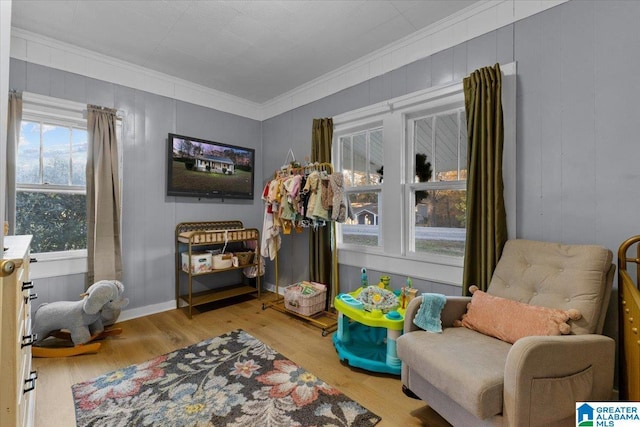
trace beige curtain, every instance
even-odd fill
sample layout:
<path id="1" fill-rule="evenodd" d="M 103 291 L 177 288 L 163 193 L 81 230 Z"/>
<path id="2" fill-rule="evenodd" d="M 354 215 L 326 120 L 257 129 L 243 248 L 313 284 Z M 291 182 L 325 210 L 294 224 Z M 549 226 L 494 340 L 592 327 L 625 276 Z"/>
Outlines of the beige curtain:
<path id="1" fill-rule="evenodd" d="M 20 137 L 20 132 L 22 116 L 22 93 L 10 92 L 9 97 L 7 124 L 7 133 L 6 162 L 7 166 L 6 173 L 6 199 L 5 209 L 6 207 L 5 217 L 9 225 L 9 229 L 8 234 L 12 235 L 15 234 L 16 206 L 16 158 L 18 145 Z"/>
<path id="2" fill-rule="evenodd" d="M 476 285 L 482 290 L 486 290 L 507 238 L 506 213 L 503 194 L 504 190 L 502 171 L 502 163 L 504 132 L 501 96 L 501 74 L 499 63 L 492 67 L 486 67 L 475 71 L 463 81 L 468 132 L 467 189 L 467 220 L 465 254 L 463 278 L 463 295 L 469 295 L 468 289 L 472 285 Z"/>
<path id="3" fill-rule="evenodd" d="M 87 219 L 88 285 L 100 280 L 112 279 L 121 280 L 122 276 L 121 246 L 120 237 L 120 197 L 116 132 L 116 110 L 89 105 L 87 120 L 88 142 L 87 167 Z"/>
<path id="4" fill-rule="evenodd" d="M 337 273 L 332 279 L 332 234 L 333 224 L 310 230 L 309 259 L 310 280 L 322 283 L 328 285 L 327 300 L 327 307 L 332 305 L 331 303 L 338 291 Z M 333 133 L 333 122 L 332 118 L 313 119 L 312 132 L 312 141 L 311 162 L 331 162 L 331 149 Z"/>

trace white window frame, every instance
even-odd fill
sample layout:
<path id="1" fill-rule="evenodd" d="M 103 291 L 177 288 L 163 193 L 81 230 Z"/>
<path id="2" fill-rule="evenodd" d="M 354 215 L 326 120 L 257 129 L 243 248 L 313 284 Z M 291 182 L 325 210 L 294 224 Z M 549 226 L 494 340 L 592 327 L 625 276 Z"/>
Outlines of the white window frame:
<path id="1" fill-rule="evenodd" d="M 458 113 L 458 126 L 460 125 L 460 116 L 459 109 L 464 115 L 464 99 L 460 100 L 458 96 L 453 96 L 451 104 L 429 108 L 428 101 L 425 110 L 417 113 L 404 114 L 406 134 L 406 149 L 407 153 L 405 173 L 406 173 L 404 186 L 405 198 L 408 202 L 405 212 L 405 219 L 408 229 L 406 236 L 404 252 L 409 257 L 417 259 L 434 260 L 438 261 L 444 260 L 455 265 L 461 264 L 463 258 L 441 255 L 445 257 L 441 259 L 439 255 L 423 252 L 415 252 L 415 209 L 415 191 L 447 190 L 466 190 L 466 180 L 444 181 L 436 181 L 435 176 L 440 170 L 435 157 L 437 146 L 432 152 L 433 158 L 426 160 L 431 162 L 433 170 L 433 175 L 430 181 L 418 183 L 414 182 L 415 156 L 415 122 L 428 117 L 439 116 L 454 113 Z M 458 154 L 458 171 L 465 169 L 467 165 L 460 165 L 460 159 Z M 458 144 L 460 144 L 460 128 L 458 128 Z M 434 126 L 433 131 L 435 136 L 436 130 Z M 436 144 L 434 139 L 431 144 Z M 461 105 L 456 106 L 459 102 Z"/>
<path id="2" fill-rule="evenodd" d="M 87 129 L 87 105 L 77 102 L 60 99 L 27 92 L 22 92 L 23 104 L 22 120 L 27 122 L 31 119 L 48 121 L 66 126 L 70 125 Z M 88 269 L 87 264 L 87 249 L 39 253 L 31 254 L 38 262 L 32 264 L 30 272 L 32 278 L 35 279 L 86 273 Z M 50 189 L 63 191 L 68 190 L 78 194 L 76 187 L 47 185 Z M 123 123 L 119 117 L 117 123 L 117 141 L 121 144 L 123 132 Z M 119 160 L 120 182 L 122 189 L 122 150 L 119 149 Z M 25 188 L 34 186 L 21 185 Z M 86 194 L 86 187 L 84 193 Z"/>
<path id="3" fill-rule="evenodd" d="M 337 244 L 344 248 L 347 247 L 356 250 L 361 250 L 365 252 L 382 253 L 384 218 L 380 209 L 382 205 L 383 193 L 382 186 L 376 184 L 345 188 L 345 197 L 349 200 L 349 194 L 370 193 L 376 193 L 378 198 L 378 234 L 377 239 L 379 243 L 375 246 L 368 246 L 343 243 L 341 228 L 337 234 Z M 365 132 L 372 132 L 376 130 L 381 130 L 384 138 L 384 130 L 381 122 L 374 122 L 367 125 L 352 128 L 348 131 L 344 131 L 334 140 L 338 141 L 345 136 L 353 136 Z M 333 156 L 335 160 L 333 163 L 337 170 L 343 170 L 341 150 L 342 150 L 341 143 L 334 142 L 332 146 L 336 146 L 336 151 L 337 155 Z M 369 157 L 369 148 L 367 151 L 367 167 L 370 166 Z M 367 147 L 369 147 L 369 136 L 367 136 Z M 351 157 L 353 160 L 353 151 Z"/>
<path id="4" fill-rule="evenodd" d="M 381 124 L 383 129 L 384 164 L 383 197 L 379 207 L 384 223 L 382 234 L 382 247 L 376 248 L 343 245 L 338 238 L 339 263 L 356 267 L 364 267 L 393 274 L 397 274 L 440 283 L 461 286 L 463 270 L 463 258 L 442 255 L 407 253 L 410 229 L 407 211 L 412 211 L 409 207 L 409 188 L 412 184 L 405 169 L 410 166 L 407 156 L 414 150 L 407 147 L 407 120 L 425 111 L 453 109 L 465 105 L 462 81 L 456 83 L 426 89 L 366 107 L 334 117 L 333 159 L 337 170 L 341 170 L 341 165 L 334 160 L 339 159 L 338 144 L 340 136 Z M 504 124 L 503 172 L 505 202 L 507 213 L 507 226 L 510 239 L 516 236 L 516 62 L 500 66 L 503 74 L 502 87 L 502 101 Z"/>

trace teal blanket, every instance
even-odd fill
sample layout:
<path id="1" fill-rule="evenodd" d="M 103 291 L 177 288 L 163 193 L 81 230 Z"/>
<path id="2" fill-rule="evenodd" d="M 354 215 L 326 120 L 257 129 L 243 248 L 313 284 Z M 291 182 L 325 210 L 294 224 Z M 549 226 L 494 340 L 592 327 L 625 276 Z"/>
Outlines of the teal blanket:
<path id="1" fill-rule="evenodd" d="M 422 302 L 413 321 L 415 325 L 429 332 L 436 333 L 442 333 L 442 324 L 440 315 L 446 301 L 445 295 L 433 293 L 422 293 Z"/>

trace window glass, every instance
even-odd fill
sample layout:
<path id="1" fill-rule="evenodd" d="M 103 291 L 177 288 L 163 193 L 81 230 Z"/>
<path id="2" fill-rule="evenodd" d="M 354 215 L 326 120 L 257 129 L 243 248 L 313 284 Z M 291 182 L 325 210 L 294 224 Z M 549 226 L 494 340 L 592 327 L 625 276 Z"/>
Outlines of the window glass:
<path id="1" fill-rule="evenodd" d="M 461 257 L 464 255 L 464 250 L 466 231 L 466 190 L 427 190 L 423 191 L 416 191 L 416 199 L 420 196 L 420 200 L 415 207 L 415 252 L 422 253 L 429 253 Z"/>
<path id="2" fill-rule="evenodd" d="M 353 153 L 353 161 L 352 165 L 353 177 L 353 186 L 359 186 L 368 185 L 368 179 L 367 156 L 368 152 L 367 141 L 367 134 L 365 133 L 353 135 L 352 141 Z"/>
<path id="3" fill-rule="evenodd" d="M 87 132 L 86 130 L 74 128 L 72 131 L 72 156 L 71 160 L 72 172 L 72 178 L 71 185 L 86 186 L 86 166 L 88 145 L 87 142 Z"/>
<path id="4" fill-rule="evenodd" d="M 69 185 L 70 181 L 71 158 L 70 154 L 71 144 L 70 138 L 71 134 L 71 129 L 58 126 L 44 124 L 42 127 L 42 144 L 43 184 L 50 184 Z"/>
<path id="5" fill-rule="evenodd" d="M 380 170 L 384 162 L 383 139 L 383 133 L 381 128 L 370 132 L 370 144 L 369 151 L 370 155 L 369 174 L 369 184 L 373 185 L 377 185 L 381 183 L 381 177 Z"/>
<path id="6" fill-rule="evenodd" d="M 414 144 L 414 152 L 420 155 L 424 156 L 424 160 L 421 164 L 425 164 L 433 159 L 433 116 L 415 121 L 414 127 L 415 131 Z M 426 182 L 432 179 L 430 168 L 429 171 L 415 170 L 420 169 L 419 162 L 413 163 L 413 182 Z"/>
<path id="7" fill-rule="evenodd" d="M 16 209 L 17 213 L 16 226 L 16 234 L 33 234 L 32 251 L 36 253 L 73 250 L 86 248 L 86 194 L 77 194 L 58 192 L 16 191 Z"/>
<path id="8" fill-rule="evenodd" d="M 17 151 L 16 174 L 16 182 L 27 184 L 41 184 L 40 165 L 40 124 L 35 122 L 23 121 L 21 124 L 20 139 Z"/>
<path id="9" fill-rule="evenodd" d="M 351 245 L 370 246 L 379 247 L 381 243 L 381 214 L 379 208 L 380 204 L 382 176 L 382 167 L 384 155 L 383 149 L 382 128 L 373 128 L 363 131 L 356 132 L 338 137 L 341 168 L 345 178 L 345 193 L 350 206 L 350 211 L 353 217 L 347 218 L 345 223 L 339 228 L 342 243 Z"/>
<path id="10" fill-rule="evenodd" d="M 466 232 L 466 125 L 463 108 L 454 111 L 438 113 L 422 118 L 414 120 L 413 144 L 415 155 L 413 159 L 413 183 L 410 189 L 410 198 L 414 203 L 414 214 L 410 218 L 412 234 L 409 239 L 408 252 L 427 253 L 459 257 L 463 257 Z"/>
<path id="11" fill-rule="evenodd" d="M 382 168 L 384 156 L 382 134 L 382 129 L 374 129 L 345 136 L 339 137 L 342 170 L 345 177 L 345 185 L 355 187 L 373 185 L 379 185 L 382 181 Z"/>
<path id="12" fill-rule="evenodd" d="M 342 137 L 339 139 L 341 147 L 341 158 L 345 167 L 343 167 L 344 181 L 345 186 L 353 186 L 353 172 L 351 167 L 352 163 L 352 158 L 351 154 L 352 152 L 351 137 Z M 345 166 L 348 165 L 348 167 Z"/>
<path id="13" fill-rule="evenodd" d="M 353 218 L 347 219 L 346 223 L 341 226 L 343 243 L 366 246 L 379 246 L 380 242 L 380 237 L 379 192 L 355 192 L 348 194 L 348 198 L 353 214 Z"/>
<path id="14" fill-rule="evenodd" d="M 435 117 L 435 148 L 436 148 L 434 168 L 435 172 L 434 176 L 436 181 L 449 181 L 458 180 L 459 160 L 459 139 L 458 116 L 457 112 L 455 113 L 439 115 Z"/>
<path id="15" fill-rule="evenodd" d="M 21 122 L 21 136 L 17 151 L 16 166 L 16 234 L 33 234 L 32 249 L 34 253 L 66 251 L 86 248 L 86 189 L 87 131 L 73 126 L 41 120 L 26 119 Z"/>

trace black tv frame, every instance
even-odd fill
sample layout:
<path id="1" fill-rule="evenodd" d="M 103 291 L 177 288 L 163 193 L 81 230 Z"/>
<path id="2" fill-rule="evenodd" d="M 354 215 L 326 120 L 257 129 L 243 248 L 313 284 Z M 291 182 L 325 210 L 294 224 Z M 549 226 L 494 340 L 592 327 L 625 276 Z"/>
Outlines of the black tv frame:
<path id="1" fill-rule="evenodd" d="M 167 140 L 167 196 L 200 198 L 241 199 L 254 199 L 255 163 L 255 149 L 187 136 L 169 133 Z M 174 150 L 174 144 L 178 141 L 184 145 L 178 156 Z M 229 157 L 212 156 L 213 152 L 225 154 Z M 237 163 L 230 158 L 242 158 L 242 163 Z M 206 187 L 207 179 L 211 179 L 211 187 Z M 233 172 L 229 171 L 229 165 L 233 165 Z M 188 178 L 192 180 L 177 181 L 176 180 Z M 184 171 L 175 168 L 184 167 Z M 240 175 L 235 180 L 233 175 Z M 245 177 L 246 173 L 250 174 L 249 178 Z M 193 165 L 189 169 L 188 164 Z"/>

